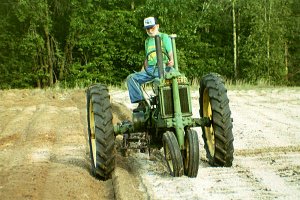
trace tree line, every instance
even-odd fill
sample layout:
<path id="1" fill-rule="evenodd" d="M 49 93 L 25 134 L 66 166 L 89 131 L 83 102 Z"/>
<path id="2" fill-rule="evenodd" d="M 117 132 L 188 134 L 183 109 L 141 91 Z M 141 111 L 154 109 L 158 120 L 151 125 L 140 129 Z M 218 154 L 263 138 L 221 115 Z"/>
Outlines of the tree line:
<path id="1" fill-rule="evenodd" d="M 141 69 L 145 55 L 144 48 L 144 41 L 147 36 L 143 27 L 143 18 L 150 16 L 156 16 L 160 24 L 160 32 L 177 33 L 176 44 L 180 68 L 190 80 L 196 80 L 209 72 L 216 72 L 233 81 L 243 81 L 255 84 L 261 81 L 274 85 L 300 85 L 300 2 L 296 0 L 260 0 L 254 1 L 236 0 L 108 0 L 15 0 L 0 0 L 0 89 L 15 88 L 50 87 L 57 83 L 62 84 L 67 87 L 73 87 L 79 84 L 85 86 L 95 82 L 102 82 L 108 84 L 121 84 L 128 74 Z"/>

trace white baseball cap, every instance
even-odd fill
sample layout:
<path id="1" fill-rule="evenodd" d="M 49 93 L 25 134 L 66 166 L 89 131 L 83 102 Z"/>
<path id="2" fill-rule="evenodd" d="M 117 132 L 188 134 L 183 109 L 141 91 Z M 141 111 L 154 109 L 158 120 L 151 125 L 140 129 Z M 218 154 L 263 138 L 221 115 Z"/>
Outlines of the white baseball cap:
<path id="1" fill-rule="evenodd" d="M 149 18 L 145 18 L 144 21 L 144 28 L 147 29 L 151 28 L 157 24 L 157 19 L 154 17 L 147 17 Z"/>

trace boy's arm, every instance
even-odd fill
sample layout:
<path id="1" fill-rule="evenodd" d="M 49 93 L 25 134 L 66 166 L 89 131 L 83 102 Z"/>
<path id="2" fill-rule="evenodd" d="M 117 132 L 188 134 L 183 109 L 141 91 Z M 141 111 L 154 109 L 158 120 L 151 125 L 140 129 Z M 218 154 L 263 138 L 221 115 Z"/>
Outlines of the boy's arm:
<path id="1" fill-rule="evenodd" d="M 146 68 L 148 66 L 147 57 L 144 62 L 144 67 Z"/>
<path id="2" fill-rule="evenodd" d="M 148 65 L 147 55 L 148 45 L 147 40 L 149 39 L 146 39 L 145 42 L 145 52 L 146 56 L 144 57 L 146 57 L 144 61 L 144 67 L 145 69 Z"/>
<path id="3" fill-rule="evenodd" d="M 164 36 L 165 38 L 163 40 L 165 47 L 165 48 L 167 52 L 169 57 L 169 62 L 168 60 L 167 66 L 173 67 L 172 66 L 174 65 L 174 61 L 172 48 L 171 37 L 170 39 L 169 35 L 165 34 Z"/>
<path id="4" fill-rule="evenodd" d="M 170 67 L 174 66 L 173 52 L 172 51 L 168 53 L 170 59 L 169 60 L 167 64 L 167 66 L 171 66 Z"/>

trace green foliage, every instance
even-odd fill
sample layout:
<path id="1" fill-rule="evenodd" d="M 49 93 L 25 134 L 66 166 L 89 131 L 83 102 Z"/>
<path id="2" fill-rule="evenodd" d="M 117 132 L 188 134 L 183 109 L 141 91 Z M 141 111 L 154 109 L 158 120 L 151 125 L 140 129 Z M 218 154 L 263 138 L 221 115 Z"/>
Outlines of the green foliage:
<path id="1" fill-rule="evenodd" d="M 75 54 L 77 58 L 77 62 L 83 65 L 91 66 L 96 69 L 89 71 L 89 73 L 93 72 L 92 79 L 97 81 L 113 83 L 122 81 L 132 70 L 142 65 L 143 57 L 143 35 L 142 29 L 138 29 L 140 23 L 134 16 L 135 13 L 130 10 L 119 11 L 103 10 L 103 8 L 90 6 L 80 12 L 87 13 L 78 15 L 75 12 L 72 17 L 70 29 L 75 32 L 73 54 Z M 86 78 L 91 78 L 88 74 L 86 74 Z M 80 75 L 82 79 L 85 76 Z M 75 74 L 73 70 L 71 74 Z"/>
<path id="2" fill-rule="evenodd" d="M 281 17 L 285 15 L 285 18 L 289 14 L 287 10 L 283 8 L 283 2 L 279 1 L 261 1 L 257 2 L 253 1 L 247 1 L 240 5 L 240 14 L 245 17 L 246 23 L 241 26 L 241 31 L 246 32 L 240 42 L 240 55 L 242 62 L 242 66 L 241 73 L 245 79 L 255 82 L 260 79 L 268 80 L 268 82 L 277 84 L 283 82 L 286 75 L 284 63 L 284 44 L 286 41 L 285 34 L 287 26 L 285 27 Z"/>
<path id="3" fill-rule="evenodd" d="M 159 20 L 161 32 L 177 34 L 176 44 L 180 68 L 191 80 L 196 80 L 209 72 L 218 72 L 228 79 L 233 79 L 235 72 L 233 66 L 233 39 L 232 0 L 219 1 L 205 0 L 192 0 L 188 1 L 176 0 L 85 0 L 68 0 L 64 1 L 54 0 L 19 0 L 0 2 L 0 67 L 0 88 L 47 87 L 58 81 L 70 87 L 85 86 L 95 82 L 103 82 L 108 84 L 121 85 L 129 74 L 142 68 L 144 57 L 144 41 L 147 36 L 143 27 L 143 18 L 149 16 L 156 16 Z M 255 83 L 263 80 L 271 84 L 287 84 L 300 85 L 300 56 L 299 48 L 300 34 L 299 18 L 300 3 L 295 0 L 281 0 L 249 1 L 235 0 L 236 5 L 235 12 L 237 32 L 237 69 L 240 80 Z"/>
<path id="4" fill-rule="evenodd" d="M 290 84 L 293 85 L 300 85 L 300 33 L 300 1 L 294 0 L 291 4 L 290 18 L 285 18 L 286 26 L 288 31 L 286 35 L 287 39 L 286 43 L 286 47 L 288 50 L 287 60 L 288 70 L 288 79 Z"/>

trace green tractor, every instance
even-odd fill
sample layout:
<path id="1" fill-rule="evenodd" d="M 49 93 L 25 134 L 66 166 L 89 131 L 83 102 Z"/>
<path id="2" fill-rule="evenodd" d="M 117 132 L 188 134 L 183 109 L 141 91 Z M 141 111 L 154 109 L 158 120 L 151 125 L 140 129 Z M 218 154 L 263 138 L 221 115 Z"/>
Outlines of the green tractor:
<path id="1" fill-rule="evenodd" d="M 209 164 L 213 166 L 229 167 L 232 166 L 234 148 L 233 147 L 232 121 L 227 92 L 223 81 L 218 74 L 211 73 L 202 77 L 200 84 L 199 92 L 200 118 L 193 118 L 192 110 L 190 85 L 186 77 L 179 72 L 177 60 L 175 40 L 176 35 L 170 35 L 172 44 L 174 59 L 174 70 L 165 74 L 163 62 L 163 54 L 161 46 L 161 38 L 157 35 L 155 39 L 159 77 L 154 79 L 151 84 L 153 89 L 154 95 L 147 99 L 147 104 L 144 110 L 132 113 L 132 121 L 123 121 L 113 126 L 112 119 L 112 110 L 109 93 L 107 87 L 102 84 L 91 85 L 87 90 L 87 110 L 88 132 L 91 162 L 91 171 L 94 176 L 104 180 L 110 179 L 115 166 L 115 137 L 120 134 L 124 135 L 121 147 L 122 153 L 126 155 L 127 149 L 139 149 L 143 152 L 154 147 L 163 148 L 164 152 L 164 157 L 166 162 L 171 176 L 178 177 L 185 175 L 189 177 L 196 177 L 198 172 L 199 164 L 199 143 L 197 131 L 193 128 L 198 127 L 202 127 L 202 137 L 204 141 L 204 147 Z"/>

